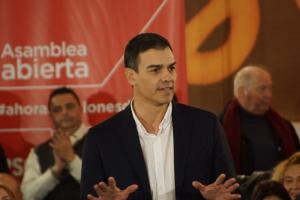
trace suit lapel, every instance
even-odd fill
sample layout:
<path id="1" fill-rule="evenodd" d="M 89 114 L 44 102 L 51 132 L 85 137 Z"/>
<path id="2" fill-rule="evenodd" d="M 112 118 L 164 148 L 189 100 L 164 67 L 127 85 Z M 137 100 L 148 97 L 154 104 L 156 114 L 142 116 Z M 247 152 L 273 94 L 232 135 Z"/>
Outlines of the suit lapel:
<path id="1" fill-rule="evenodd" d="M 184 117 L 184 113 L 180 112 L 181 111 L 179 105 L 175 103 L 173 103 L 172 116 L 173 125 L 174 147 L 174 159 L 175 175 L 175 179 L 176 193 L 177 195 L 181 193 L 180 189 L 181 191 L 184 176 L 186 160 L 187 156 L 190 138 L 189 130 L 188 129 L 189 127 L 184 126 L 184 121 L 186 120 Z"/>
<path id="2" fill-rule="evenodd" d="M 127 155 L 134 170 L 137 176 L 140 181 L 141 182 L 136 184 L 138 184 L 140 189 L 144 188 L 143 189 L 146 193 L 150 193 L 150 188 L 146 166 L 140 143 L 136 126 L 135 122 L 132 115 L 130 106 L 129 106 L 123 111 L 121 119 L 121 127 L 118 128 L 118 133 L 124 146 L 124 150 L 127 151 Z"/>
<path id="3" fill-rule="evenodd" d="M 120 137 L 125 150 L 132 166 L 139 180 L 140 180 L 139 187 L 144 189 L 145 193 L 150 193 L 150 188 L 147 170 L 139 140 L 138 134 L 134 120 L 131 112 L 130 105 L 122 112 L 121 121 L 121 127 L 118 128 L 118 133 Z M 181 111 L 178 104 L 173 103 L 172 116 L 173 127 L 174 147 L 174 157 L 175 179 L 176 193 L 180 194 L 182 186 L 184 176 L 186 160 L 188 152 L 188 148 L 190 139 L 190 135 L 188 129 L 188 127 L 184 126 L 184 121 L 185 121 L 183 113 L 179 112 Z"/>

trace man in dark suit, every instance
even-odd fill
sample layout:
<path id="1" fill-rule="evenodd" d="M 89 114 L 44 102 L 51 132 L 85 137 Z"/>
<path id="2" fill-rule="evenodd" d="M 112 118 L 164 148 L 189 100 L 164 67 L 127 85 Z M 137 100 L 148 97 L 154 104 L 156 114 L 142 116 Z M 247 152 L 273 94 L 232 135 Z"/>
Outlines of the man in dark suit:
<path id="1" fill-rule="evenodd" d="M 199 109 L 172 102 L 175 91 L 176 73 L 176 64 L 169 41 L 157 34 L 151 33 L 143 33 L 130 40 L 125 50 L 125 73 L 129 83 L 133 89 L 133 98 L 130 105 L 123 111 L 104 122 L 90 129 L 84 148 L 81 185 L 81 199 L 102 200 L 123 200 L 127 199 L 134 200 L 168 200 L 225 199 L 237 199 L 241 195 L 233 193 L 238 186 L 235 179 L 231 178 L 225 181 L 225 174 L 230 177 L 234 175 L 234 170 L 228 146 L 221 127 L 215 115 Z"/>

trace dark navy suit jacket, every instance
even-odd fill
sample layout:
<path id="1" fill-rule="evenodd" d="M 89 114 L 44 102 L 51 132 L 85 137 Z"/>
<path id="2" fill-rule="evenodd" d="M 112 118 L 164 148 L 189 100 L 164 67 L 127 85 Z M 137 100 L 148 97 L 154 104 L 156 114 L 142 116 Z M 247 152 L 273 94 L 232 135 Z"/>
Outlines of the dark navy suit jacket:
<path id="1" fill-rule="evenodd" d="M 181 104 L 173 103 L 172 114 L 174 145 L 174 159 L 176 200 L 194 200 L 203 199 L 200 193 L 192 187 L 192 181 L 198 180 L 205 184 L 209 184 L 215 181 L 215 180 L 220 173 L 224 173 L 229 177 L 234 176 L 234 169 L 229 148 L 222 129 L 215 115 L 202 110 Z M 138 190 L 129 196 L 129 200 L 152 200 L 147 170 L 140 144 L 136 125 L 131 112 L 130 105 L 127 108 L 104 122 L 90 129 L 84 144 L 81 184 L 81 199 L 86 199 L 87 194 L 96 194 L 92 186 L 100 181 L 106 181 L 109 176 L 115 177 L 119 188 L 123 189 L 132 184 L 138 184 Z"/>

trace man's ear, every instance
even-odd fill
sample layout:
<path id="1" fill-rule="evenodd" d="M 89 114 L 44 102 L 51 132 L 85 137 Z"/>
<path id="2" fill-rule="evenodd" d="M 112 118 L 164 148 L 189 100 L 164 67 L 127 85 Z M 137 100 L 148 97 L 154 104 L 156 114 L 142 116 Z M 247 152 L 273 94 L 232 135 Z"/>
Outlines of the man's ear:
<path id="1" fill-rule="evenodd" d="M 136 81 L 135 82 L 136 77 L 135 74 L 136 76 L 136 71 L 130 68 L 125 68 L 125 74 L 128 81 L 131 86 L 134 86 Z"/>

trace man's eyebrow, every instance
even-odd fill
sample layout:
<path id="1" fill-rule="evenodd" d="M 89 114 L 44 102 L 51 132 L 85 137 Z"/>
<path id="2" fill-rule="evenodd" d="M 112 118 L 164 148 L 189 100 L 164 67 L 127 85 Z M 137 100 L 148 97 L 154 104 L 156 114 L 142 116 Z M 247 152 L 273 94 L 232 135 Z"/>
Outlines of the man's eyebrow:
<path id="1" fill-rule="evenodd" d="M 153 64 L 149 65 L 146 67 L 147 69 L 156 68 L 160 68 L 164 65 L 162 64 Z M 172 66 L 176 65 L 176 62 L 171 62 L 173 63 L 168 64 L 168 66 Z"/>
<path id="2" fill-rule="evenodd" d="M 156 68 L 160 68 L 164 65 L 160 64 L 152 64 L 150 65 L 149 65 L 145 68 L 149 69 Z"/>
<path id="3" fill-rule="evenodd" d="M 174 62 L 170 64 L 167 66 L 172 66 L 176 65 L 176 62 Z"/>

